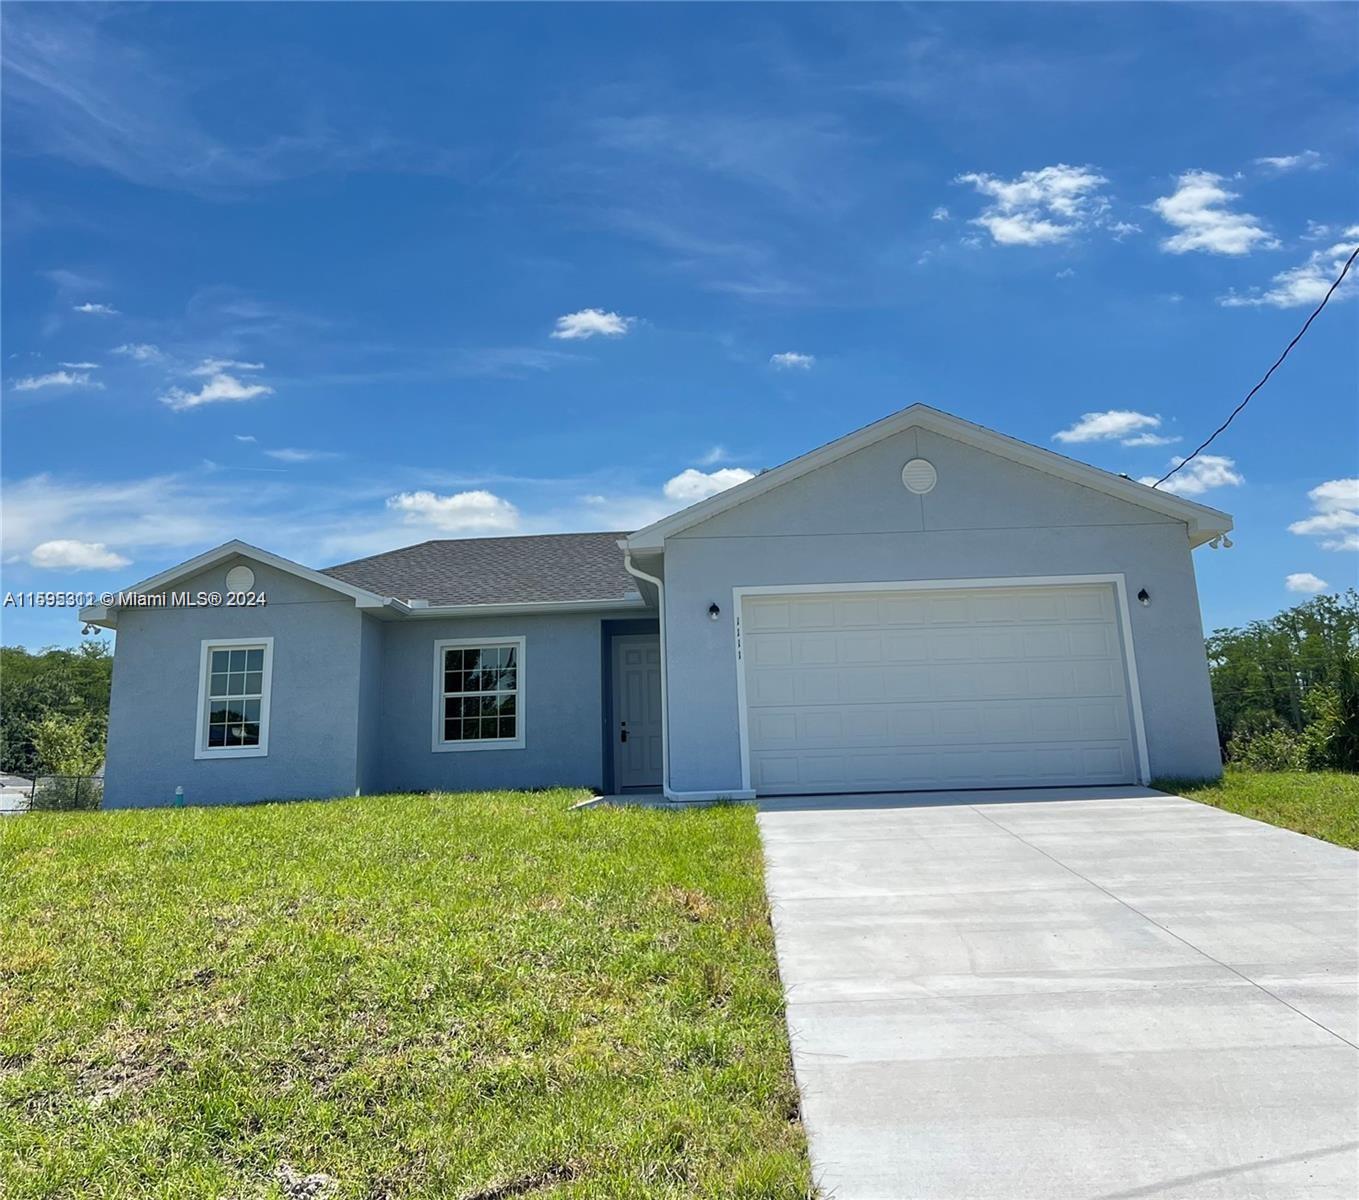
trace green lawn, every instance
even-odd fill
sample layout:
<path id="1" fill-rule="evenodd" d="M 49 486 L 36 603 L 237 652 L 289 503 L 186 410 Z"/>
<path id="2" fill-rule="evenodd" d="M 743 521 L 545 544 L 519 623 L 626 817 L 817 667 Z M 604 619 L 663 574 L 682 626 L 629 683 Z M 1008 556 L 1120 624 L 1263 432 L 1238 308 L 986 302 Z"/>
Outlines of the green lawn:
<path id="1" fill-rule="evenodd" d="M 1156 788 L 1341 845 L 1359 849 L 1359 775 L 1334 772 L 1258 772 L 1229 768 L 1220 781 L 1209 783 L 1165 779 L 1152 781 Z"/>
<path id="2" fill-rule="evenodd" d="M 0 820 L 0 1192 L 6 1199 L 101 1196 L 247 1200 L 303 1194 L 285 1183 L 290 1172 L 321 1172 L 337 1181 L 335 1195 L 354 1198 L 807 1197 L 810 1177 L 791 1073 L 753 810 L 745 805 L 690 812 L 567 809 L 577 793 L 373 797 L 318 804 L 35 815 Z"/>

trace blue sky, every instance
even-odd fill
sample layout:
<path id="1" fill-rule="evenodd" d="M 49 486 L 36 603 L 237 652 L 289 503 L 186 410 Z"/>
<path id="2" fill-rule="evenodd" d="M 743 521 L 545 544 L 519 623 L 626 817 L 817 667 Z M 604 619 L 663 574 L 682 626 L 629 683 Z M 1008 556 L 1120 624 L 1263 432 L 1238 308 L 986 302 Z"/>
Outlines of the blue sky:
<path id="1" fill-rule="evenodd" d="M 236 535 L 316 567 L 430 537 L 632 527 L 918 400 L 1132 477 L 1157 476 L 1219 423 L 1294 333 L 1359 235 L 1355 6 L 843 6 L 9 5 L 3 8 L 3 589 L 117 588 Z M 1358 522 L 1355 288 L 1345 288 L 1269 386 L 1181 483 L 1237 517 L 1235 548 L 1196 554 L 1206 626 L 1240 623 L 1356 579 Z M 34 646 L 78 638 L 73 612 L 3 612 L 3 641 Z"/>

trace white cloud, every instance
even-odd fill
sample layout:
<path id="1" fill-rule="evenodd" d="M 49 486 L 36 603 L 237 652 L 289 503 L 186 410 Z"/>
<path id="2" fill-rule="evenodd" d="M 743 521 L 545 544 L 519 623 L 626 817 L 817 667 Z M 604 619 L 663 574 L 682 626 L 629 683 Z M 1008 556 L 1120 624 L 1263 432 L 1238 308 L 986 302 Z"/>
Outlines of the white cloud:
<path id="1" fill-rule="evenodd" d="M 246 370 L 262 369 L 262 364 L 230 363 L 225 360 L 207 359 L 187 373 L 196 376 L 208 376 L 207 381 L 195 392 L 179 387 L 170 388 L 160 399 L 175 412 L 215 403 L 247 401 L 274 392 L 272 387 L 258 383 L 246 383 L 221 368 L 231 366 Z"/>
<path id="2" fill-rule="evenodd" d="M 1229 205 L 1239 194 L 1226 190 L 1222 176 L 1207 171 L 1193 170 L 1178 176 L 1175 193 L 1155 200 L 1150 207 L 1167 223 L 1179 231 L 1160 242 L 1162 250 L 1176 254 L 1194 251 L 1237 256 L 1247 254 L 1257 247 L 1274 249 L 1279 243 L 1252 214 L 1232 211 Z"/>
<path id="3" fill-rule="evenodd" d="M 57 365 L 61 367 L 77 371 L 90 371 L 100 369 L 100 364 L 93 362 L 81 361 L 79 362 L 61 362 Z"/>
<path id="4" fill-rule="evenodd" d="M 56 539 L 44 542 L 34 547 L 29 556 L 30 563 L 36 567 L 52 569 L 57 568 L 96 570 L 120 568 L 130 565 L 132 560 L 109 550 L 103 542 L 86 542 L 68 539 Z"/>
<path id="5" fill-rule="evenodd" d="M 257 440 L 254 435 L 243 435 L 237 434 L 233 436 L 238 442 L 247 443 L 255 443 Z"/>
<path id="6" fill-rule="evenodd" d="M 196 366 L 188 370 L 188 374 L 200 377 L 209 377 L 233 370 L 240 371 L 259 371 L 264 369 L 264 364 L 224 359 L 208 358 L 203 360 Z"/>
<path id="7" fill-rule="evenodd" d="M 301 463 L 328 459 L 332 459 L 339 456 L 335 452 L 327 451 L 292 448 L 265 449 L 264 454 L 278 461 L 289 463 Z M 254 437 L 247 439 L 254 442 Z"/>
<path id="8" fill-rule="evenodd" d="M 1269 288 L 1246 294 L 1231 292 L 1219 298 L 1218 303 L 1225 307 L 1271 306 L 1281 308 L 1318 305 L 1325 296 L 1359 241 L 1359 224 L 1343 230 L 1340 235 L 1342 239 L 1327 249 L 1313 251 L 1305 262 L 1275 275 Z M 1334 299 L 1339 300 L 1356 294 L 1356 277 L 1352 272 L 1336 291 Z"/>
<path id="9" fill-rule="evenodd" d="M 512 503 L 488 491 L 479 489 L 444 495 L 428 491 L 405 492 L 389 497 L 386 503 L 389 509 L 402 513 L 406 523 L 427 525 L 441 532 L 465 534 L 470 533 L 513 533 L 520 525 L 520 514 Z"/>
<path id="10" fill-rule="evenodd" d="M 1321 547 L 1330 550 L 1359 550 L 1359 478 L 1344 478 L 1325 482 L 1310 490 L 1307 496 L 1313 505 L 1314 515 L 1289 525 L 1289 531 L 1298 535 L 1322 535 Z"/>
<path id="11" fill-rule="evenodd" d="M 135 361 L 145 363 L 159 361 L 163 356 L 161 350 L 153 344 L 139 343 L 126 343 L 113 348 L 113 353 L 129 357 Z"/>
<path id="12" fill-rule="evenodd" d="M 709 466 L 730 460 L 732 456 L 726 447 L 720 444 L 715 444 L 698 460 L 701 465 Z"/>
<path id="13" fill-rule="evenodd" d="M 783 352 L 771 355 L 770 362 L 776 369 L 785 370 L 791 369 L 810 370 L 817 360 L 814 355 L 791 352 Z"/>
<path id="14" fill-rule="evenodd" d="M 1006 180 L 984 173 L 970 173 L 956 176 L 955 183 L 969 184 L 993 201 L 972 223 L 987 229 L 996 245 L 1036 245 L 1064 241 L 1107 211 L 1109 202 L 1099 193 L 1099 188 L 1108 181 L 1091 166 L 1075 167 L 1064 164 L 1056 164 Z"/>
<path id="15" fill-rule="evenodd" d="M 754 477 L 754 472 L 741 468 L 724 468 L 706 473 L 690 467 L 667 481 L 662 491 L 668 500 L 691 504 L 717 494 Z"/>
<path id="16" fill-rule="evenodd" d="M 594 308 L 588 308 L 557 318 L 555 327 L 550 336 L 555 339 L 568 340 L 586 339 L 597 335 L 609 337 L 623 336 L 635 322 L 635 318 L 621 316 L 616 313 Z"/>
<path id="17" fill-rule="evenodd" d="M 1076 275 L 1076 271 L 1072 268 L 1068 267 L 1056 272 L 1055 278 L 1062 279 L 1072 278 Z"/>
<path id="18" fill-rule="evenodd" d="M 40 375 L 19 378 L 11 385 L 13 391 L 26 392 L 55 387 L 85 389 L 103 389 L 103 383 L 92 379 L 87 371 L 58 370 Z"/>
<path id="19" fill-rule="evenodd" d="M 118 314 L 118 310 L 107 304 L 88 302 L 73 306 L 73 310 L 85 314 L 106 316 Z"/>
<path id="20" fill-rule="evenodd" d="M 1169 436 L 1150 433 L 1143 433 L 1132 437 L 1123 439 L 1121 444 L 1126 447 L 1152 447 L 1170 445 L 1182 440 L 1181 436 Z"/>
<path id="21" fill-rule="evenodd" d="M 1123 445 L 1146 445 L 1159 443 L 1141 440 L 1148 435 L 1138 432 L 1160 428 L 1161 417 L 1129 410 L 1109 410 L 1086 413 L 1070 427 L 1053 434 L 1053 440 L 1065 443 L 1084 443 L 1098 441 L 1123 440 Z"/>
<path id="22" fill-rule="evenodd" d="M 1224 486 L 1237 486 L 1244 483 L 1244 478 L 1235 468 L 1235 460 L 1224 456 L 1200 455 L 1160 486 L 1159 490 L 1176 495 L 1197 496 L 1211 489 Z M 1156 484 L 1158 476 L 1145 476 L 1139 480 L 1150 487 Z M 1171 466 L 1177 466 L 1185 460 L 1180 457 L 1171 459 Z"/>
<path id="23" fill-rule="evenodd" d="M 1288 574 L 1285 579 L 1285 586 L 1288 591 L 1297 593 L 1313 595 L 1324 591 L 1329 587 L 1328 583 L 1314 574 L 1306 572 Z"/>
<path id="24" fill-rule="evenodd" d="M 1297 154 L 1277 156 L 1265 156 L 1254 159 L 1256 165 L 1268 167 L 1282 173 L 1300 169 L 1317 170 L 1325 165 L 1321 155 L 1316 151 L 1308 149 Z"/>
<path id="25" fill-rule="evenodd" d="M 931 220 L 944 222 L 949 221 L 951 217 L 949 209 L 944 206 L 938 206 L 933 211 L 931 215 Z"/>

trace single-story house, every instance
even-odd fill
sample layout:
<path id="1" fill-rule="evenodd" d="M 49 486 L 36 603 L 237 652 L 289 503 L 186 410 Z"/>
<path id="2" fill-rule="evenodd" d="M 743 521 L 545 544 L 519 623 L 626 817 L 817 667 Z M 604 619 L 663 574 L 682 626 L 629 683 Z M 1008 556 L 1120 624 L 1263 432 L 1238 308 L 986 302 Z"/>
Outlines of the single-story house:
<path id="1" fill-rule="evenodd" d="M 1233 528 L 1229 515 L 916 404 L 638 531 L 432 541 L 316 571 L 234 540 L 133 587 L 117 605 L 82 610 L 82 619 L 117 630 L 104 798 L 109 806 L 171 804 L 178 787 L 192 804 L 398 791 L 589 786 L 608 792 L 655 790 L 679 800 L 919 789 L 1128 784 L 1158 776 L 1211 777 L 1221 770 L 1191 551 Z M 209 593 L 265 603 L 171 603 Z"/>

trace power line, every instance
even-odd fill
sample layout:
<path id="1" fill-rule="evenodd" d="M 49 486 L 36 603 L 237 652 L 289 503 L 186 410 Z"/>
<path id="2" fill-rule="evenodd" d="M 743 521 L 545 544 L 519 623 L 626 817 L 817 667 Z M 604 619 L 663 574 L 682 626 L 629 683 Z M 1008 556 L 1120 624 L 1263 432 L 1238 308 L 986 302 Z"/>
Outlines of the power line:
<path id="1" fill-rule="evenodd" d="M 1339 275 L 1331 285 L 1323 299 L 1279 357 L 1222 424 L 1188 456 L 1182 460 L 1151 486 L 1158 487 L 1190 462 L 1212 443 L 1230 424 L 1268 380 L 1302 338 L 1313 321 L 1320 313 L 1344 279 L 1351 266 L 1359 255 L 1359 246 L 1350 255 Z"/>

